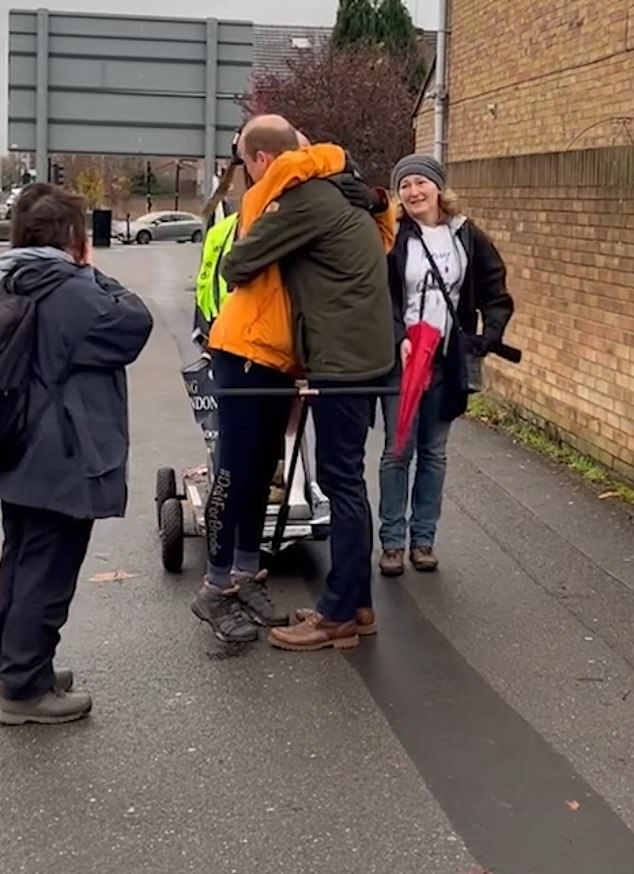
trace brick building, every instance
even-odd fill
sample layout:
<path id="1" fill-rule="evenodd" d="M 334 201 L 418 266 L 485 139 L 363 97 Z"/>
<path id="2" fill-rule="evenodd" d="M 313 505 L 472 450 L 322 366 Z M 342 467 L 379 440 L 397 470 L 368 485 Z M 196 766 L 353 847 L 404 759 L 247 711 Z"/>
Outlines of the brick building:
<path id="1" fill-rule="evenodd" d="M 493 361 L 489 367 L 492 390 L 550 427 L 561 437 L 629 478 L 634 478 L 634 11 L 632 0 L 517 0 L 510 13 L 508 0 L 451 0 L 447 108 L 445 138 L 452 185 L 463 197 L 466 210 L 495 238 L 505 258 L 518 311 L 508 339 L 524 348 L 524 362 L 518 368 Z M 433 142 L 433 101 L 436 71 L 432 68 L 416 108 L 417 147 L 429 151 Z"/>

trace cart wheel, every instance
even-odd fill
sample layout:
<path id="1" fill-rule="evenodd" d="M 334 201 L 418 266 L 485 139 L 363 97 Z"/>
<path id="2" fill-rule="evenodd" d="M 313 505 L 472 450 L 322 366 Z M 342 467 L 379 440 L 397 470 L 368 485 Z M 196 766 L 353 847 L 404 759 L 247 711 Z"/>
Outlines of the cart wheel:
<path id="1" fill-rule="evenodd" d="M 184 551 L 184 527 L 182 503 L 176 498 L 169 498 L 160 507 L 160 536 L 163 567 L 170 573 L 178 573 L 182 571 Z"/>
<path id="2" fill-rule="evenodd" d="M 161 524 L 161 507 L 166 501 L 177 497 L 176 475 L 174 469 L 165 467 L 158 470 L 156 477 L 156 485 L 155 498 L 156 506 L 157 524 L 160 530 Z"/>

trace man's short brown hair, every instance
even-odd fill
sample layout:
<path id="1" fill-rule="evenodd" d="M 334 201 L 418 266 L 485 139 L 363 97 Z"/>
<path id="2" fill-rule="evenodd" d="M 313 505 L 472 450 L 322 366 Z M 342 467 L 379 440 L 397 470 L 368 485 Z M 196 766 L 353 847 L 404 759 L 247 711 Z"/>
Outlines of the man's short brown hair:
<path id="1" fill-rule="evenodd" d="M 40 183 L 36 182 L 27 185 L 24 187 L 15 201 L 12 210 L 12 216 L 17 217 L 27 212 L 40 198 L 55 193 L 58 189 L 50 183 Z"/>
<path id="2" fill-rule="evenodd" d="M 259 152 L 275 157 L 287 151 L 297 150 L 299 146 L 297 131 L 289 122 L 284 125 L 268 126 L 263 118 L 260 124 L 256 118 L 245 127 L 242 137 L 242 150 L 250 159 L 254 159 Z"/>
<path id="3" fill-rule="evenodd" d="M 43 183 L 35 183 L 24 188 L 16 202 L 11 225 L 11 243 L 15 248 L 38 247 L 51 247 L 72 253 L 79 261 L 84 255 L 87 247 L 86 206 L 83 198 Z"/>

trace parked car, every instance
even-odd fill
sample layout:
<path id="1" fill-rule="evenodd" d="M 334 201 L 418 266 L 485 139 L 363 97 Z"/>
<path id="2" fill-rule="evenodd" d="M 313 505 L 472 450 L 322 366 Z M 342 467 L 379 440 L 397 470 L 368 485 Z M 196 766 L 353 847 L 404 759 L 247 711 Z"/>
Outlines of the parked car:
<path id="1" fill-rule="evenodd" d="M 21 192 L 22 188 L 20 187 L 13 187 L 10 192 L 6 200 L 5 205 L 5 212 L 4 219 L 11 219 L 12 209 Z"/>
<path id="2" fill-rule="evenodd" d="M 154 241 L 161 241 L 170 240 L 178 242 L 190 241 L 196 243 L 200 243 L 203 235 L 203 220 L 194 214 L 182 212 L 161 211 L 148 213 L 130 222 L 129 231 L 126 221 L 113 223 L 113 237 L 125 243 L 135 242 L 140 245 L 146 245 Z"/>

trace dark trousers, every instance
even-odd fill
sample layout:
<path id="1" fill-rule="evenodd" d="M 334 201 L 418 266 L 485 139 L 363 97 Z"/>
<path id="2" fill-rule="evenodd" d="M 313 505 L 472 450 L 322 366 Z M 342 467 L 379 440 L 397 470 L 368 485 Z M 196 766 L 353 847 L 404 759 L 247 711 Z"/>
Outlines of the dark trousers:
<path id="1" fill-rule="evenodd" d="M 372 415 L 373 404 L 367 396 L 341 394 L 341 396 L 322 396 L 315 398 L 313 409 L 316 433 L 317 455 L 317 478 L 321 488 L 330 501 L 331 515 L 331 569 L 327 577 L 325 590 L 316 609 L 329 620 L 346 621 L 353 619 L 358 608 L 371 606 L 372 544 L 372 520 L 364 473 L 365 446 Z"/>
<path id="2" fill-rule="evenodd" d="M 217 446 L 216 477 L 206 505 L 206 522 L 208 557 L 208 576 L 211 582 L 226 584 L 226 576 L 232 565 L 236 548 L 238 554 L 259 554 L 271 482 L 278 462 L 290 413 L 292 397 L 254 396 L 218 397 L 219 440 Z M 214 352 L 214 381 L 218 387 L 255 390 L 266 388 L 293 387 L 292 379 L 274 369 L 260 366 L 223 352 Z"/>
<path id="3" fill-rule="evenodd" d="M 53 688 L 53 660 L 60 637 L 59 632 L 67 620 L 69 608 L 75 591 L 79 572 L 87 551 L 93 525 L 92 520 L 78 520 L 61 514 L 3 503 L 2 508 L 4 540 L 0 565 L 0 687 L 7 699 L 24 700 L 40 697 Z"/>

